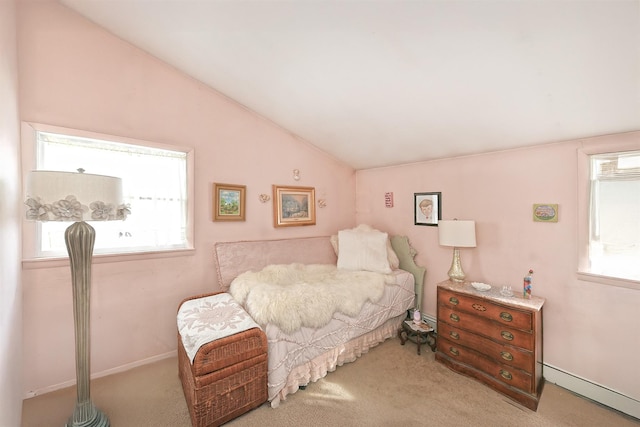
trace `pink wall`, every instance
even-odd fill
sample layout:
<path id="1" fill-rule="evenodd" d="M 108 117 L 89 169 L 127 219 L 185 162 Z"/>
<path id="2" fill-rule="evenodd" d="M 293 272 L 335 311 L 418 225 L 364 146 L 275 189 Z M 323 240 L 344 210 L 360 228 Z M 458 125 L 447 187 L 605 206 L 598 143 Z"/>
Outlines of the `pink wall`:
<path id="1" fill-rule="evenodd" d="M 462 264 L 468 279 L 500 286 L 506 284 L 520 290 L 523 276 L 529 268 L 534 269 L 533 293 L 546 299 L 544 310 L 544 363 L 640 400 L 640 382 L 637 375 L 637 355 L 640 350 L 637 314 L 640 303 L 640 291 L 578 280 L 576 276 L 577 267 L 578 217 L 577 148 L 591 140 L 567 142 L 531 148 L 362 171 L 356 173 L 356 218 L 358 223 L 368 223 L 396 234 L 406 234 L 417 251 L 416 262 L 427 267 L 423 306 L 427 314 L 436 316 L 436 283 L 446 279 L 452 256 L 452 249 L 438 246 L 438 227 L 415 226 L 413 216 L 413 192 L 442 191 L 442 219 L 472 219 L 476 221 L 477 247 L 461 249 Z M 532 222 L 532 203 L 559 203 L 559 220 L 556 224 Z M 394 192 L 395 208 L 384 208 L 384 192 Z M 597 141 L 613 144 L 624 136 L 609 137 Z M 640 149 L 640 131 L 634 134 L 636 149 Z"/>
<path id="2" fill-rule="evenodd" d="M 0 95 L 0 163 L 0 250 L 0 426 L 20 426 L 22 402 L 21 384 L 22 378 L 22 297 L 20 283 L 20 260 L 19 255 L 21 251 L 20 228 L 22 212 L 21 199 L 19 120 L 18 113 L 18 96 L 16 28 L 16 11 L 15 0 L 0 1 Z"/>
<path id="3" fill-rule="evenodd" d="M 100 264 L 94 264 L 92 296 L 92 372 L 103 372 L 175 351 L 175 313 L 180 300 L 188 296 L 216 289 L 212 259 L 212 245 L 217 241 L 330 235 L 341 228 L 354 226 L 355 174 L 353 170 L 250 111 L 103 30 L 60 5 L 50 1 L 24 2 L 19 4 L 18 27 L 20 86 L 20 111 L 22 120 L 195 148 L 195 253 L 189 256 Z M 25 393 L 50 389 L 73 380 L 75 376 L 70 274 L 68 266 L 48 268 L 24 269 L 24 335 Z M 314 186 L 318 197 L 327 198 L 327 207 L 317 210 L 317 226 L 275 229 L 272 224 L 272 203 L 259 203 L 259 193 L 271 194 L 271 184 Z M 247 185 L 246 222 L 224 223 L 211 221 L 211 194 L 213 181 Z M 301 181 L 293 181 L 292 169 L 300 169 Z"/>

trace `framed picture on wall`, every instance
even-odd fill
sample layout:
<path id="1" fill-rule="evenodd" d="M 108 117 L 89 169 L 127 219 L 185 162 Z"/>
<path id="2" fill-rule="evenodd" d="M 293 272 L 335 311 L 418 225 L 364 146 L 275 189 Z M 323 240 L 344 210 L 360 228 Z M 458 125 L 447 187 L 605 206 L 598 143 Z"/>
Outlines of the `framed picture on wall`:
<path id="1" fill-rule="evenodd" d="M 315 200 L 315 187 L 290 187 L 273 185 L 274 227 L 300 226 L 307 225 L 316 225 Z"/>
<path id="2" fill-rule="evenodd" d="M 246 186 L 229 184 L 214 183 L 213 200 L 213 221 L 245 221 L 245 212 Z"/>
<path id="3" fill-rule="evenodd" d="M 533 220 L 536 222 L 558 222 L 558 204 L 533 204 Z"/>
<path id="4" fill-rule="evenodd" d="M 425 192 L 421 193 L 414 193 L 414 225 L 434 226 L 438 226 L 438 221 L 442 219 L 441 206 L 441 192 Z"/>

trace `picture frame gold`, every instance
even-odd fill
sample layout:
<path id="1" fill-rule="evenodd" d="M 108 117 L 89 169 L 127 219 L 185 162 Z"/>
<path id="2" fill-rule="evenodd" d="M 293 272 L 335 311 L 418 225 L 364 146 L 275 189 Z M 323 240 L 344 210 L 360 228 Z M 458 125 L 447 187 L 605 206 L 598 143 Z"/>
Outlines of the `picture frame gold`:
<path id="1" fill-rule="evenodd" d="M 218 183 L 213 183 L 213 221 L 245 221 L 246 190 L 246 186 L 241 185 Z"/>
<path id="2" fill-rule="evenodd" d="M 315 187 L 284 186 L 272 185 L 273 195 L 274 221 L 274 227 L 284 227 L 314 225 L 316 224 Z"/>
<path id="3" fill-rule="evenodd" d="M 533 209 L 532 213 L 534 222 L 558 222 L 559 204 L 551 204 L 537 203 L 533 205 Z"/>

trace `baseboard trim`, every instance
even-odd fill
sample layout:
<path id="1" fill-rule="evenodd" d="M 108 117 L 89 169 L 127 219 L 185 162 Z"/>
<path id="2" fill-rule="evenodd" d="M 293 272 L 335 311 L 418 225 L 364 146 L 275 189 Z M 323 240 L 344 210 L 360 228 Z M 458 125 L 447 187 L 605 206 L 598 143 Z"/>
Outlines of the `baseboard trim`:
<path id="1" fill-rule="evenodd" d="M 564 371 L 558 368 L 548 364 L 543 364 L 543 375 L 546 382 L 552 383 L 601 404 L 633 417 L 640 419 L 640 401 L 605 387 Z"/>
<path id="2" fill-rule="evenodd" d="M 141 366 L 162 360 L 172 357 L 177 357 L 177 350 L 172 351 L 130 363 L 113 368 L 91 374 L 91 380 L 122 372 Z M 41 388 L 36 390 L 25 392 L 24 399 L 26 399 L 72 386 L 76 384 L 76 379 Z"/>

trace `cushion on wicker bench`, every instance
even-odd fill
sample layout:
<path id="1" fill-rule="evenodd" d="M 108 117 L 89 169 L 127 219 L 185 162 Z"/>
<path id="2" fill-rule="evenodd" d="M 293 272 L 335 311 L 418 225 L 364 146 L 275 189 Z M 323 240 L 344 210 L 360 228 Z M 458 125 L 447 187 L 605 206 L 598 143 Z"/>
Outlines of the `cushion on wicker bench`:
<path id="1" fill-rule="evenodd" d="M 177 319 L 177 326 L 186 352 L 192 362 L 201 345 L 231 335 L 253 328 L 259 327 L 240 305 L 226 292 L 185 301 L 179 308 Z"/>

